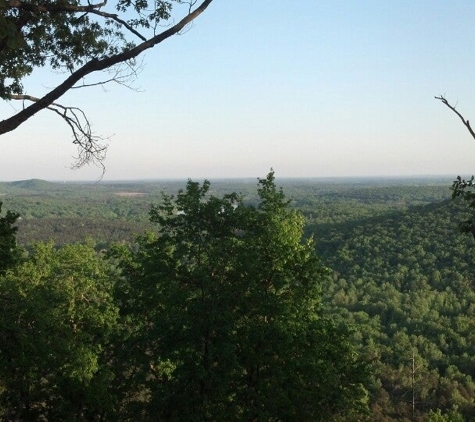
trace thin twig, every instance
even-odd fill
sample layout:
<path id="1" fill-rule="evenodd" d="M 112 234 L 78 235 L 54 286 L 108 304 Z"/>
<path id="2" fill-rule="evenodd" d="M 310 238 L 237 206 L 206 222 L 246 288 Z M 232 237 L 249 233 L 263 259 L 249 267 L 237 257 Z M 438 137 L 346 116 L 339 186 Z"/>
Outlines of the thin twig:
<path id="1" fill-rule="evenodd" d="M 91 125 L 84 111 L 77 107 L 69 107 L 57 103 L 53 103 L 45 108 L 59 115 L 69 127 L 73 136 L 73 144 L 77 145 L 78 149 L 78 154 L 72 167 L 76 169 L 91 163 L 95 164 L 102 168 L 102 177 L 106 171 L 103 162 L 106 156 L 108 145 L 103 143 L 104 138 L 93 134 Z M 18 95 L 11 95 L 9 99 L 16 100 L 36 102 L 41 99 L 30 95 L 22 94 Z"/>
<path id="2" fill-rule="evenodd" d="M 128 62 L 122 63 L 114 67 L 114 69 L 108 69 L 109 73 L 114 73 L 110 78 L 100 81 L 92 83 L 87 83 L 83 80 L 81 84 L 71 87 L 71 89 L 79 89 L 88 87 L 99 86 L 105 87 L 104 86 L 111 83 L 115 83 L 119 85 L 124 86 L 131 90 L 136 92 L 140 92 L 142 90 L 132 86 L 133 80 L 137 79 L 144 67 L 142 60 L 141 63 L 137 65 L 137 64 Z M 125 65 L 128 68 L 124 68 Z"/>

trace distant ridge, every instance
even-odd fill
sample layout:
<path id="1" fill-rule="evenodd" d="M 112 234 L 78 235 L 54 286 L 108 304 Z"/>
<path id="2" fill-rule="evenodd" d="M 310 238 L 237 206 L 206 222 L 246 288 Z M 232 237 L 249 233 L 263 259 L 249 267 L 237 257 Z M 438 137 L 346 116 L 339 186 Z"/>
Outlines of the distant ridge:
<path id="1" fill-rule="evenodd" d="M 30 179 L 28 180 L 17 181 L 11 182 L 7 182 L 6 185 L 17 188 L 31 190 L 49 190 L 54 186 L 57 184 L 40 179 Z"/>

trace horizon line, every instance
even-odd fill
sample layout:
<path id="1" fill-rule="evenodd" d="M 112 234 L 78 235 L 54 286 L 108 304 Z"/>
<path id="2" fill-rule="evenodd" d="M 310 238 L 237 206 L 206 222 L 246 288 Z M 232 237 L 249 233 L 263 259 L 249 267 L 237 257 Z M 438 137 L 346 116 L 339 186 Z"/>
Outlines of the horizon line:
<path id="1" fill-rule="evenodd" d="M 248 176 L 242 176 L 208 177 L 201 176 L 197 177 L 161 177 L 112 179 L 66 179 L 49 179 L 37 178 L 0 180 L 0 183 L 8 183 L 23 182 L 35 180 L 48 182 L 65 184 L 72 183 L 97 183 L 97 184 L 137 182 L 158 182 L 162 181 L 169 182 L 188 181 L 186 180 L 203 179 L 213 181 L 246 181 L 262 179 L 262 177 Z M 439 179 L 448 178 L 453 179 L 459 176 L 451 174 L 414 174 L 410 175 L 364 175 L 342 176 L 275 176 L 276 180 L 355 180 L 382 179 L 386 180 L 405 179 Z"/>

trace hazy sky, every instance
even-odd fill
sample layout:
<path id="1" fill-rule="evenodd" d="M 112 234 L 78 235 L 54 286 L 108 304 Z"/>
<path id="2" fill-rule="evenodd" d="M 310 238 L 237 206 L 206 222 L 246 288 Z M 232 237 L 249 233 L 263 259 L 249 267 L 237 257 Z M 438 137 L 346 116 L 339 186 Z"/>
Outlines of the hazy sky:
<path id="1" fill-rule="evenodd" d="M 58 102 L 82 107 L 93 122 L 96 133 L 110 137 L 105 179 L 253 177 L 262 176 L 273 166 L 279 177 L 309 177 L 442 174 L 467 176 L 475 172 L 475 142 L 455 115 L 433 97 L 443 93 L 467 118 L 475 120 L 475 85 L 473 79 L 475 64 L 475 2 L 471 0 L 323 1 L 215 0 L 187 33 L 173 38 L 146 54 L 145 67 L 135 85 L 142 90 L 137 92 L 118 86 L 73 91 Z M 0 137 L 0 181 L 39 178 L 50 180 L 95 179 L 102 173 L 95 166 L 73 171 L 68 168 L 75 151 L 68 128 L 51 113 L 44 111 L 14 132 Z M 26 84 L 28 94 L 39 95 L 66 75 L 51 75 L 42 69 Z M 2 103 L 0 115 L 5 117 L 22 104 Z"/>

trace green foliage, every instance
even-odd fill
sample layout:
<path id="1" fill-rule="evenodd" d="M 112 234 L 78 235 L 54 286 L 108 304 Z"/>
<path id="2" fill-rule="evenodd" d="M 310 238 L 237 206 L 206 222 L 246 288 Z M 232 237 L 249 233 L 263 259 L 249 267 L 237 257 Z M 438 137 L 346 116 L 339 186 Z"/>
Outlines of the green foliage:
<path id="1" fill-rule="evenodd" d="M 0 184 L 3 202 L 9 209 L 21 211 L 18 238 L 23 245 L 36 238 L 54 238 L 62 244 L 83 239 L 88 234 L 94 238 L 96 249 L 106 248 L 109 240 L 121 240 L 120 252 L 125 279 L 119 281 L 116 291 L 117 306 L 121 309 L 120 330 L 114 332 L 100 360 L 108 357 L 98 373 L 115 374 L 107 383 L 111 389 L 93 389 L 104 405 L 103 420 L 146 420 L 148 415 L 173 404 L 173 397 L 191 396 L 189 409 L 206 408 L 199 403 L 198 382 L 192 383 L 180 394 L 186 375 L 197 375 L 214 388 L 207 405 L 228 416 L 245 394 L 236 369 L 258 361 L 263 377 L 276 367 L 267 363 L 272 357 L 254 351 L 247 362 L 238 352 L 261 338 L 267 352 L 281 348 L 312 350 L 319 356 L 339 356 L 343 368 L 353 367 L 355 348 L 372 369 L 367 398 L 358 392 L 356 402 L 368 401 L 371 411 L 368 421 L 412 421 L 412 392 L 414 387 L 415 420 L 474 420 L 475 372 L 475 292 L 470 238 L 460 236 L 455 228 L 457 220 L 469 217 L 464 201 L 451 201 L 446 180 L 352 181 L 279 181 L 292 198 L 290 204 L 273 182 L 268 186 L 259 182 L 261 194 L 248 183 L 233 181 L 194 184 L 176 196 L 159 203 L 158 191 L 175 192 L 186 182 L 169 182 L 105 184 L 55 184 L 36 180 Z M 288 302 L 285 290 L 265 291 L 262 283 L 250 281 L 266 278 L 265 267 L 270 264 L 276 276 L 273 286 L 285 286 L 298 259 L 279 266 L 280 256 L 292 252 L 292 245 L 306 245 L 301 241 L 302 213 L 306 218 L 305 236 L 316 235 L 318 256 L 333 270 L 331 278 L 322 273 L 313 287 L 315 303 L 303 303 L 301 311 L 283 305 Z M 158 202 L 152 213 L 159 235 L 146 234 L 138 244 L 126 244 L 132 232 L 144 232 L 148 203 Z M 195 347 L 204 337 L 204 327 L 217 328 L 210 335 L 212 371 L 203 371 L 203 348 Z M 282 403 L 295 399 L 279 387 L 290 363 L 268 383 Z M 272 310 L 284 313 L 292 328 L 273 323 L 257 324 Z M 326 383 L 347 370 L 334 364 L 319 368 Z M 320 337 L 317 346 L 300 334 L 299 342 L 288 341 L 294 332 L 303 333 L 307 329 Z M 313 360 L 296 353 L 295 372 L 313 365 Z M 238 386 L 232 402 L 224 400 L 227 385 Z M 350 420 L 361 417 L 345 413 L 340 417 L 333 415 L 330 420 Z M 315 318 L 313 329 L 305 315 L 313 305 Z M 200 286 L 196 280 L 203 280 L 204 302 L 198 301 Z M 288 385 L 298 391 L 298 376 L 291 377 Z M 238 316 L 239 330 L 225 317 Z M 244 319 L 243 311 L 250 310 L 252 317 Z M 346 347 L 350 361 L 341 358 Z M 297 289 L 292 290 L 293 297 L 302 298 Z M 330 392 L 333 387 L 323 383 L 322 388 Z M 220 279 L 224 288 L 213 285 Z M 177 212 L 188 206 L 186 214 Z M 229 193 L 243 191 L 243 196 Z M 210 318 L 196 318 L 204 313 Z M 283 302 L 271 300 L 280 296 Z M 229 223 L 235 230 L 225 229 Z"/>
<path id="2" fill-rule="evenodd" d="M 317 248 L 327 264 L 334 269 L 334 279 L 325 287 L 324 304 L 330 307 L 331 315 L 340 314 L 342 324 L 358 327 L 353 339 L 371 364 L 373 381 L 370 391 L 372 413 L 371 420 L 411 420 L 411 398 L 414 390 L 416 420 L 420 420 L 432 410 L 440 409 L 444 416 L 456 405 L 463 420 L 472 420 L 475 415 L 473 400 L 475 385 L 472 375 L 475 368 L 473 333 L 475 329 L 474 309 L 475 295 L 470 239 L 458 236 L 454 223 L 460 216 L 460 206 L 449 201 L 411 209 L 406 212 L 360 220 L 357 224 L 353 223 L 334 225 L 318 243 Z M 413 362 L 416 369 L 413 375 Z"/>
<path id="3" fill-rule="evenodd" d="M 127 368 L 138 368 L 125 382 L 143 394 L 127 395 L 125 414 L 143 419 L 152 414 L 159 420 L 331 420 L 340 417 L 345 421 L 365 410 L 366 396 L 362 384 L 366 375 L 344 331 L 320 316 L 321 283 L 329 273 L 316 257 L 312 240 L 302 241 L 304 217 L 289 208 L 283 192 L 275 187 L 274 176 L 271 172 L 267 178 L 259 181 L 259 204 L 257 208 L 244 205 L 240 196 L 233 193 L 220 198 L 209 195 L 210 183 L 205 181 L 203 185 L 189 181 L 185 191 L 180 191 L 176 198 L 165 196 L 162 204 L 152 209 L 151 218 L 158 225 L 159 235 L 143 238 L 136 253 L 123 248 L 115 252 L 121 259 L 125 279 L 118 287 L 119 300 L 122 305 L 124 325 L 128 326 L 124 350 L 133 350 L 118 371 L 125 373 Z"/>
<path id="4" fill-rule="evenodd" d="M 1 216 L 2 203 L 0 200 L 0 275 L 4 274 L 7 269 L 15 265 L 18 261 L 20 257 L 20 252 L 16 243 L 16 235 L 17 229 L 14 225 L 18 219 L 19 215 L 10 211 L 6 212 L 5 216 Z"/>
<path id="5" fill-rule="evenodd" d="M 475 208 L 475 194 L 474 190 L 475 186 L 474 180 L 475 180 L 473 175 L 470 180 L 464 180 L 459 175 L 453 183 L 452 188 L 453 192 L 452 197 L 453 199 L 460 198 L 467 203 L 468 207 L 472 209 Z M 475 225 L 472 218 L 471 218 L 464 221 L 459 224 L 460 231 L 463 233 L 471 233 L 475 238 Z"/>
<path id="6" fill-rule="evenodd" d="M 452 410 L 444 414 L 439 410 L 441 409 L 437 409 L 437 411 L 433 411 L 431 410 L 428 414 L 427 422 L 431 422 L 466 422 L 465 421 L 462 415 L 455 410 Z"/>
<path id="7" fill-rule="evenodd" d="M 117 309 L 112 300 L 112 274 L 109 265 L 87 245 L 70 245 L 58 250 L 51 244 L 38 244 L 28 259 L 0 278 L 0 299 L 2 311 L 0 315 L 0 414 L 4 420 L 97 420 L 91 418 L 106 412 L 113 405 L 108 390 L 112 372 L 107 369 L 106 350 L 117 319 Z"/>
<path id="8" fill-rule="evenodd" d="M 105 19 L 83 9 L 91 5 L 91 11 L 99 10 L 98 6 L 92 7 L 90 2 L 85 3 L 78 0 L 63 2 L 45 2 L 33 0 L 22 1 L 20 7 L 11 2 L 0 0 L 0 98 L 7 98 L 11 94 L 19 94 L 23 91 L 22 80 L 38 67 L 49 65 L 54 69 L 72 71 L 79 66 L 92 59 L 99 59 L 122 51 L 131 46 L 123 31 L 123 27 L 113 19 L 114 10 Z M 173 3 L 182 3 L 178 0 L 150 2 L 146 0 L 139 1 L 119 0 L 115 5 L 116 12 L 122 12 L 129 16 L 128 26 L 145 28 L 154 27 L 162 21 L 169 18 Z"/>

